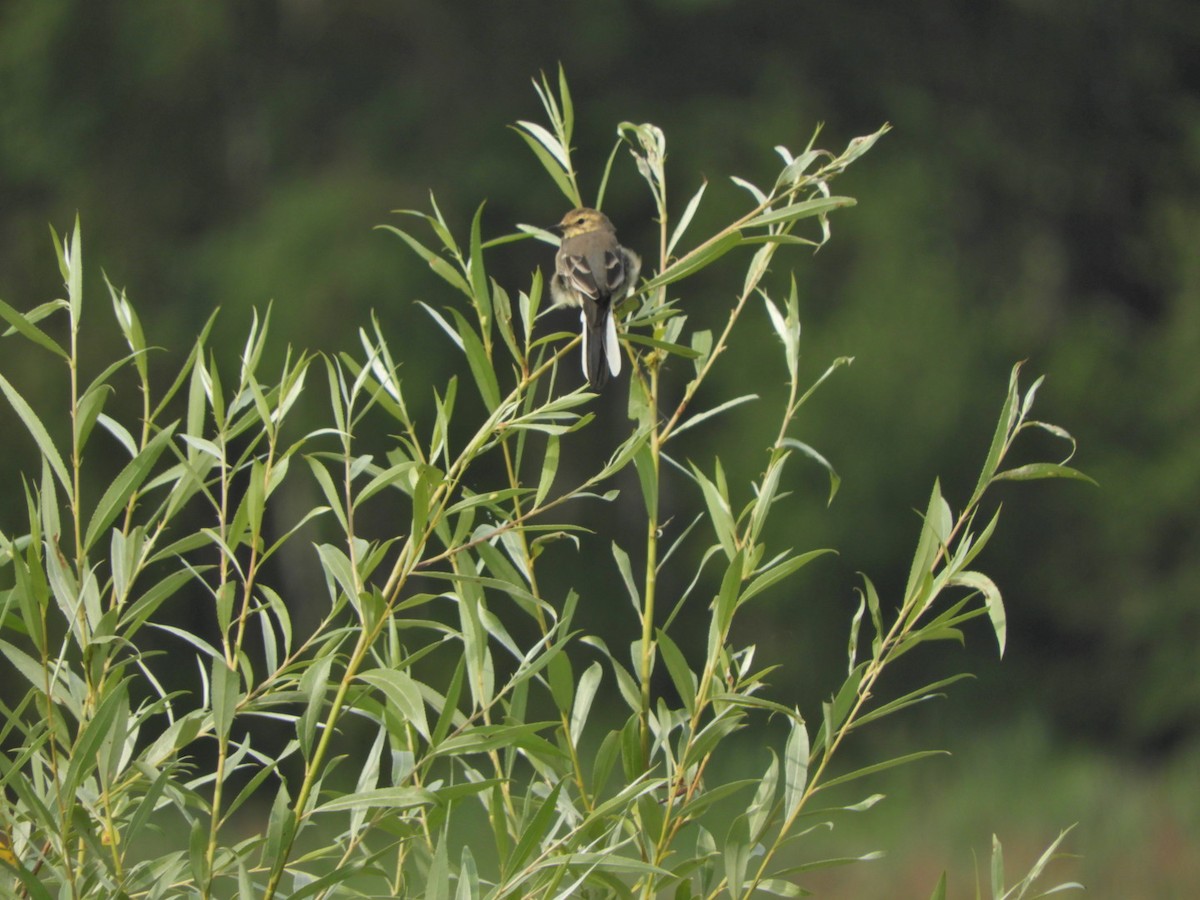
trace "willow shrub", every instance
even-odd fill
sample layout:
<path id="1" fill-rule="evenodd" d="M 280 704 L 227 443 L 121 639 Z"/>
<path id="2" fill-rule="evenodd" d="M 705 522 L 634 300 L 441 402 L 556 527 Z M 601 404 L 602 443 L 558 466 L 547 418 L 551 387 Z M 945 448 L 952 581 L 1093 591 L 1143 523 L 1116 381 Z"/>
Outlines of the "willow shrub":
<path id="1" fill-rule="evenodd" d="M 875 686 L 898 657 L 986 615 L 1003 651 L 1006 617 L 997 585 L 972 566 L 998 523 L 979 514 L 986 491 L 999 480 L 1079 475 L 1060 463 L 1005 466 L 1012 445 L 1030 428 L 1070 436 L 1029 416 L 1039 381 L 1022 392 L 1015 367 L 976 488 L 957 513 L 934 484 L 903 593 L 886 598 L 865 577 L 849 631 L 847 672 L 826 672 L 830 700 L 808 711 L 767 697 L 767 674 L 730 634 L 746 605 L 828 551 L 766 548 L 763 528 L 781 502 L 788 467 L 825 459 L 789 434 L 799 409 L 842 359 L 809 386 L 801 380 L 797 291 L 768 286 L 767 272 L 784 255 L 828 240 L 830 214 L 853 203 L 830 186 L 884 131 L 853 141 L 840 155 L 811 147 L 789 154 L 769 188 L 734 179 L 750 194 L 744 214 L 708 238 L 684 242 L 704 187 L 678 213 L 666 203 L 665 138 L 656 126 L 623 124 L 618 129 L 655 201 L 662 234 L 652 274 L 620 310 L 629 388 L 627 432 L 594 436 L 612 449 L 604 463 L 566 487 L 558 471 L 563 436 L 590 428 L 592 394 L 559 386 L 560 365 L 577 366 L 577 337 L 534 327 L 547 297 L 540 275 L 515 296 L 486 274 L 494 248 L 539 229 L 485 240 L 479 215 L 461 243 L 434 207 L 412 230 L 392 228 L 446 282 L 444 308 L 425 307 L 464 367 L 462 377 L 434 390 L 435 413 L 422 422 L 411 415 L 397 362 L 377 324 L 361 329 L 361 354 L 289 354 L 274 375 L 262 371 L 269 327 L 254 317 L 236 371 L 220 371 L 204 331 L 171 384 L 155 384 L 139 319 L 125 294 L 107 286 L 126 347 L 98 374 L 81 371 L 83 267 L 79 226 L 56 245 L 67 297 L 24 313 L 0 304 L 10 340 L 29 340 L 68 373 L 67 410 L 32 409 L 9 371 L 0 380 L 12 421 L 29 433 L 41 457 L 24 479 L 20 534 L 0 534 L 0 642 L 9 680 L 0 737 L 0 890 L 29 897 L 314 896 L 544 897 L 801 895 L 805 872 L 827 863 L 806 852 L 805 834 L 832 815 L 828 791 L 925 754 L 835 768 L 847 736 L 941 691 L 954 677 L 881 701 Z M 719 360 L 746 316 L 763 314 L 778 337 L 774 370 L 787 378 L 786 400 L 761 414 L 779 423 L 760 476 L 750 484 L 684 461 L 691 428 L 755 397 L 731 397 L 699 409 L 697 389 L 720 396 Z M 543 550 L 564 539 L 615 564 L 632 601 L 628 656 L 572 624 L 589 585 L 548 597 L 538 581 Z M 535 84 L 550 122 L 515 125 L 571 205 L 584 205 L 569 154 L 574 111 L 563 79 Z M 690 330 L 682 296 L 697 275 L 743 244 L 754 249 L 721 332 Z M 781 738 L 754 779 L 722 783 L 710 765 L 741 729 L 772 719 Z M 565 504 L 578 499 L 626 505 L 642 526 L 609 549 L 570 521 Z M 660 501 L 665 470 L 690 483 L 693 516 L 664 521 Z M 666 592 L 657 577 L 673 554 L 702 560 L 686 590 Z M 991 875 L 994 896 L 1026 896 L 1059 841 L 1019 884 L 1006 888 L 997 844 Z M 117 378 L 139 385 L 140 408 L 122 418 L 104 411 Z M 670 634 L 681 609 L 708 622 L 704 644 L 683 645 Z M 87 491 L 89 460 L 122 460 L 102 491 Z M 310 583 L 278 576 L 286 553 L 324 574 Z M 295 427 L 298 399 L 325 409 L 316 429 Z M 632 466 L 641 495 L 616 497 L 612 477 Z M 364 452 L 362 435 L 391 435 L 386 453 Z M 454 403 L 460 390 L 477 391 L 480 404 Z M 178 625 L 181 603 L 200 626 Z M 286 497 L 320 497 L 309 509 Z M 189 672 L 193 688 L 172 689 Z"/>

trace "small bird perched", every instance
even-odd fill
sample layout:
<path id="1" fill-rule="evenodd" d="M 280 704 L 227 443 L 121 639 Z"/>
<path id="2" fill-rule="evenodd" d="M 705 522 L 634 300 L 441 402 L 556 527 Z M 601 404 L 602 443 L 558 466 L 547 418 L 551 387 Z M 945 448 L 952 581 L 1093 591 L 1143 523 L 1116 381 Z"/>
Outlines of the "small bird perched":
<path id="1" fill-rule="evenodd" d="M 620 353 L 613 314 L 614 306 L 633 290 L 641 267 L 640 256 L 617 243 L 615 228 L 605 214 L 590 208 L 579 208 L 569 211 L 554 229 L 564 236 L 556 258 L 555 273 L 550 283 L 552 297 L 557 304 L 581 307 L 583 372 L 592 388 L 601 389 L 610 375 L 615 376 L 620 372 Z"/>

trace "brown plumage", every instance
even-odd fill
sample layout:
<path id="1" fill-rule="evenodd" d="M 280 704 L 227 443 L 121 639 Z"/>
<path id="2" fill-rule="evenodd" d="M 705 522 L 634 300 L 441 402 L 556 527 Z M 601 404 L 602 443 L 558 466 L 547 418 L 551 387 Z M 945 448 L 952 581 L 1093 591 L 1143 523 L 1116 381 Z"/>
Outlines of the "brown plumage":
<path id="1" fill-rule="evenodd" d="M 618 244 L 614 226 L 604 214 L 589 208 L 577 208 L 567 213 L 556 228 L 564 236 L 556 258 L 555 273 L 550 283 L 552 298 L 559 304 L 581 307 L 583 372 L 590 385 L 596 389 L 603 387 L 610 374 L 615 377 L 620 372 L 620 352 L 613 312 L 614 307 L 634 289 L 642 261 L 638 255 Z"/>

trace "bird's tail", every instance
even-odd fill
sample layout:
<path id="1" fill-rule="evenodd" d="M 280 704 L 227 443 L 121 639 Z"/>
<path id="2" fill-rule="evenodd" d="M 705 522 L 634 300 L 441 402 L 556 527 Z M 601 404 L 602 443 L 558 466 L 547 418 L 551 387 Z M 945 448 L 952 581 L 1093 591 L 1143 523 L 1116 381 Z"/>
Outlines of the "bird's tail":
<path id="1" fill-rule="evenodd" d="M 589 321 L 586 312 L 581 312 L 583 373 L 592 388 L 598 390 L 605 385 L 610 375 L 615 376 L 620 372 L 620 352 L 615 323 L 610 308 L 599 308 L 593 321 Z"/>

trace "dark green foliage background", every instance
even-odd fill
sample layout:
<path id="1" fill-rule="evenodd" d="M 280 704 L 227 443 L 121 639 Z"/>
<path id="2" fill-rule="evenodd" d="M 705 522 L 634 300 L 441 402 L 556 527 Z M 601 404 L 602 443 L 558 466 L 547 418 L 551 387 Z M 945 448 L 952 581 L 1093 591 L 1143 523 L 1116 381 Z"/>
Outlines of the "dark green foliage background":
<path id="1" fill-rule="evenodd" d="M 805 434 L 838 468 L 844 488 L 827 510 L 825 475 L 816 467 L 776 526 L 775 546 L 836 547 L 842 555 L 803 582 L 803 596 L 776 597 L 757 612 L 761 652 L 799 681 L 842 658 L 856 570 L 870 571 L 882 590 L 902 582 L 919 521 L 901 512 L 921 506 L 937 473 L 956 506 L 970 490 L 1014 358 L 1047 377 L 1039 414 L 1072 430 L 1084 450 L 1076 461 L 1101 487 L 1058 482 L 1024 494 L 1016 486 L 987 565 L 1007 597 L 1010 656 L 997 669 L 982 626 L 961 665 L 987 677 L 956 692 L 948 709 L 961 723 L 1037 714 L 1057 737 L 1151 760 L 1195 739 L 1200 723 L 1200 675 L 1194 659 L 1200 630 L 1200 250 L 1200 11 L 1191 2 L 949 2 L 830 4 L 669 0 L 526 5 L 387 2 L 162 3 L 11 0 L 0 7 L 0 297 L 24 310 L 60 291 L 45 226 L 68 227 L 78 209 L 88 238 L 86 263 L 129 291 L 150 337 L 178 364 L 214 306 L 233 360 L 251 308 L 273 301 L 274 344 L 332 351 L 353 345 L 355 329 L 376 309 L 411 371 L 437 385 L 450 370 L 449 348 L 411 301 L 443 302 L 442 287 L 393 237 L 369 229 L 399 207 L 424 207 L 429 188 L 460 234 L 482 197 L 489 234 L 558 220 L 562 201 L 507 123 L 540 115 L 529 78 L 564 62 L 576 104 L 582 181 L 593 192 L 619 120 L 655 122 L 667 133 L 677 209 L 704 176 L 713 181 L 699 225 L 720 221 L 742 198 L 727 173 L 758 180 L 777 169 L 770 145 L 801 149 L 819 120 L 834 147 L 889 120 L 896 128 L 840 186 L 861 204 L 835 218 L 833 243 L 798 269 L 805 362 L 813 378 L 838 354 L 856 356 L 805 409 Z M 605 204 L 627 245 L 652 249 L 649 202 L 627 158 L 620 160 Z M 743 339 L 721 366 L 735 393 L 783 391 L 782 365 Z M 0 429 L 0 528 L 20 509 L 18 472 L 34 455 L 26 434 L 10 424 Z M 493 275 L 515 291 L 551 259 L 546 246 L 525 241 L 491 263 Z M 724 424 L 747 435 L 729 460 L 757 472 L 769 441 L 747 405 Z M 571 566 L 597 616 L 629 612 L 606 571 L 590 576 Z M 53 374 L 23 391 L 35 405 L 62 408 L 62 386 Z M 711 280 L 712 326 L 736 287 Z M 623 390 L 611 390 L 599 414 L 622 419 Z M 103 317 L 103 282 L 90 276 L 93 316 Z M 610 539 L 620 520 L 593 522 Z M 4 340 L 0 354 L 31 353 Z M 797 684 L 815 698 L 829 685 Z M 763 315 L 758 341 L 774 341 Z"/>

